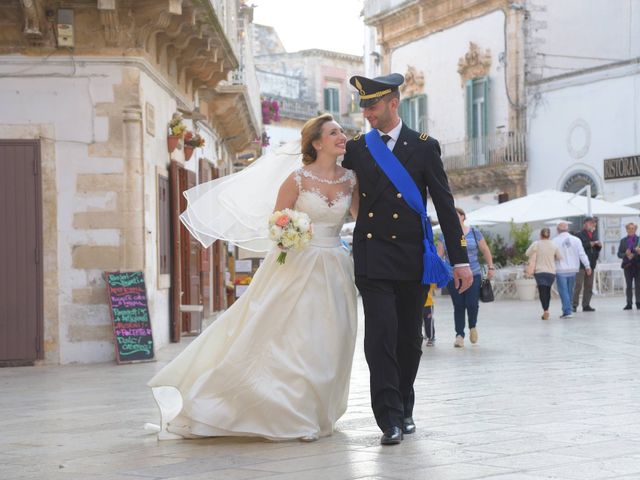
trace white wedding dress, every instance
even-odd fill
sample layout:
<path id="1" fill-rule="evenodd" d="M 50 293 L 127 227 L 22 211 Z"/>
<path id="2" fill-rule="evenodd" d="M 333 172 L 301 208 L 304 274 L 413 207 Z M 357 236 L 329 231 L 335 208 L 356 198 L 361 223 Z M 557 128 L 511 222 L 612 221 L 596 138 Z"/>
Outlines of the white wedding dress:
<path id="1" fill-rule="evenodd" d="M 340 245 L 339 233 L 348 212 L 355 183 L 354 174 L 349 170 L 340 179 L 329 184 L 321 183 L 305 169 L 299 168 L 294 173 L 299 189 L 299 195 L 294 208 L 309 215 L 313 225 L 313 239 L 305 249 L 288 252 L 284 266 L 275 262 L 280 250 L 275 248 L 269 252 L 245 293 L 179 355 L 152 378 L 149 383 L 161 412 L 160 438 L 215 436 L 257 436 L 277 440 L 330 435 L 336 422 L 346 410 L 357 325 L 355 291 L 352 262 L 348 252 Z"/>

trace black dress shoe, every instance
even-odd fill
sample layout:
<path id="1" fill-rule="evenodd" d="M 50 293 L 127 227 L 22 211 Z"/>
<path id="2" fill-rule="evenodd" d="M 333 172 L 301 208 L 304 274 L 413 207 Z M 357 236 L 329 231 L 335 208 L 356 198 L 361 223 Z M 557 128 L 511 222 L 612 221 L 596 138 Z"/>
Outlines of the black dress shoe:
<path id="1" fill-rule="evenodd" d="M 596 309 L 590 306 L 585 306 L 587 307 L 583 307 L 582 311 L 585 312 L 594 312 L 595 310 Z"/>
<path id="2" fill-rule="evenodd" d="M 629 304 L 628 304 L 622 309 L 625 310 L 632 310 L 632 306 Z"/>
<path id="3" fill-rule="evenodd" d="M 403 421 L 403 426 L 402 430 L 404 434 L 411 434 L 415 433 L 416 429 L 416 426 L 414 422 L 412 417 L 405 417 Z"/>
<path id="4" fill-rule="evenodd" d="M 403 439 L 403 433 L 401 428 L 396 426 L 392 426 L 394 427 L 390 427 L 384 431 L 380 441 L 381 445 L 393 445 L 401 443 Z"/>

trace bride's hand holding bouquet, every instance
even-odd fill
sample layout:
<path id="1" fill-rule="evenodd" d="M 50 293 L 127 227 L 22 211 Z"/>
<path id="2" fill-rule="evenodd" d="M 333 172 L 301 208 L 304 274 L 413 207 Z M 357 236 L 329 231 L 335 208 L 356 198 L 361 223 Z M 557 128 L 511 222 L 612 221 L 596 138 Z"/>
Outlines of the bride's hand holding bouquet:
<path id="1" fill-rule="evenodd" d="M 281 211 L 275 211 L 271 216 L 269 220 L 269 235 L 271 240 L 273 240 L 282 251 L 276 260 L 280 264 L 284 264 L 286 259 L 287 251 L 294 249 L 302 249 L 308 244 L 312 237 L 312 225 L 309 217 L 306 213 L 297 211 L 290 209 L 285 209 Z"/>

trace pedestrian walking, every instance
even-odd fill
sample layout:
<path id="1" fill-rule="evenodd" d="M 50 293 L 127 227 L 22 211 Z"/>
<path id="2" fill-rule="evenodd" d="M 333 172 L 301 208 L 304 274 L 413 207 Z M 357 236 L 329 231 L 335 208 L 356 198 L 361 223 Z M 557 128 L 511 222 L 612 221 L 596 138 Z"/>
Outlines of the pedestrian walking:
<path id="1" fill-rule="evenodd" d="M 624 270 L 624 274 L 626 286 L 626 303 L 624 310 L 632 310 L 633 290 L 635 286 L 635 291 L 636 307 L 640 310 L 640 238 L 636 235 L 637 227 L 636 223 L 628 223 L 625 227 L 627 232 L 627 236 L 621 239 L 617 256 L 623 260 L 621 266 Z"/>
<path id="2" fill-rule="evenodd" d="M 529 265 L 527 273 L 534 276 L 538 289 L 540 302 L 543 309 L 542 320 L 549 320 L 549 307 L 551 295 L 551 289 L 556 277 L 556 261 L 561 259 L 561 254 L 559 249 L 555 243 L 550 239 L 550 229 L 545 227 L 540 230 L 540 239 L 532 243 L 527 250 L 526 254 L 529 259 Z"/>
<path id="3" fill-rule="evenodd" d="M 425 303 L 423 311 L 423 317 L 425 333 L 426 342 L 426 346 L 430 347 L 434 346 L 435 340 L 435 330 L 433 314 L 434 310 L 434 305 L 433 294 L 437 284 L 431 284 L 428 293 Z"/>
<path id="4" fill-rule="evenodd" d="M 589 261 L 592 275 L 585 275 L 585 270 L 582 264 L 576 276 L 576 284 L 574 290 L 572 303 L 573 309 L 573 313 L 577 311 L 581 293 L 582 293 L 582 310 L 585 312 L 594 312 L 595 310 L 590 303 L 592 297 L 594 273 L 599 255 L 603 244 L 599 241 L 597 231 L 597 220 L 593 217 L 589 216 L 584 219 L 583 228 L 578 234 L 574 235 L 581 240 L 584 249 Z"/>
<path id="5" fill-rule="evenodd" d="M 464 224 L 466 215 L 463 209 L 456 208 L 460 224 L 462 228 L 469 258 L 470 265 L 473 275 L 473 283 L 469 289 L 461 293 L 455 288 L 454 282 L 450 281 L 447 287 L 453 303 L 456 336 L 453 347 L 460 348 L 464 347 L 465 329 L 465 315 L 468 319 L 470 341 L 474 344 L 478 342 L 477 322 L 479 307 L 479 299 L 482 274 L 482 269 L 477 256 L 481 252 L 487 264 L 487 277 L 490 281 L 493 277 L 494 269 L 492 255 L 487 243 L 480 231 Z M 447 253 L 444 238 L 441 234 L 440 240 L 437 245 L 439 255 L 444 257 Z"/>
<path id="6" fill-rule="evenodd" d="M 572 298 L 576 275 L 579 271 L 580 263 L 584 264 L 586 276 L 590 276 L 592 272 L 590 267 L 589 260 L 579 239 L 569 233 L 569 227 L 567 222 L 560 222 L 557 226 L 557 236 L 552 240 L 561 252 L 561 259 L 556 260 L 556 277 L 562 304 L 562 314 L 559 318 L 573 318 Z"/>

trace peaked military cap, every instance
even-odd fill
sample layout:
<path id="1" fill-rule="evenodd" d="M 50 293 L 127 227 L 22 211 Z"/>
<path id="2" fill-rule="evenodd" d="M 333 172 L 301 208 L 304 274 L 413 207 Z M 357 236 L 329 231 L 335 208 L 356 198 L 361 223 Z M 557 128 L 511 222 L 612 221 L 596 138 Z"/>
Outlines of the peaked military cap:
<path id="1" fill-rule="evenodd" d="M 372 79 L 362 76 L 354 76 L 350 78 L 350 82 L 358 91 L 360 95 L 360 107 L 365 108 L 373 105 L 379 101 L 383 96 L 398 90 L 398 87 L 404 82 L 404 78 L 401 74 L 393 73 L 388 75 L 376 77 Z"/>

